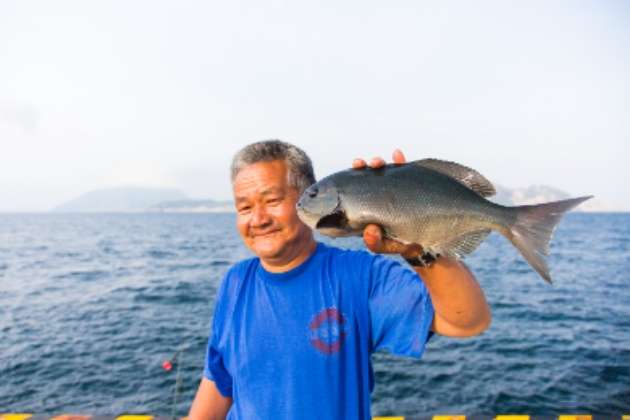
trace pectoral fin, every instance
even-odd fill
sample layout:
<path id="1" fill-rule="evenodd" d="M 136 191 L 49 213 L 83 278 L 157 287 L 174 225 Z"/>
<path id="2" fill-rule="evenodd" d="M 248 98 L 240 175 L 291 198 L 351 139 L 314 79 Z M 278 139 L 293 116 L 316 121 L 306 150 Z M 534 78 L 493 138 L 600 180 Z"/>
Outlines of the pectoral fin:
<path id="1" fill-rule="evenodd" d="M 441 255 L 445 255 L 461 259 L 466 255 L 474 251 L 487 236 L 491 231 L 490 229 L 486 229 L 468 233 L 451 239 L 445 242 L 442 242 L 431 247 L 433 252 Z"/>

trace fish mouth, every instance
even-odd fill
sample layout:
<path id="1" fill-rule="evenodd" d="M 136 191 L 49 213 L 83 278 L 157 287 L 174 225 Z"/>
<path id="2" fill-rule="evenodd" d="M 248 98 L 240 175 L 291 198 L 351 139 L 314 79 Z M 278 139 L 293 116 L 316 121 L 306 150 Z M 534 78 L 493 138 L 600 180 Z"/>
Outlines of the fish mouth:
<path id="1" fill-rule="evenodd" d="M 348 222 L 347 216 L 344 211 L 339 209 L 330 214 L 323 217 L 316 223 L 316 229 L 329 228 L 343 228 L 347 226 Z"/>
<path id="2" fill-rule="evenodd" d="M 315 230 L 315 226 L 319 220 L 318 216 L 310 213 L 303 208 L 299 207 L 297 209 L 297 214 L 301 221 L 311 228 Z"/>

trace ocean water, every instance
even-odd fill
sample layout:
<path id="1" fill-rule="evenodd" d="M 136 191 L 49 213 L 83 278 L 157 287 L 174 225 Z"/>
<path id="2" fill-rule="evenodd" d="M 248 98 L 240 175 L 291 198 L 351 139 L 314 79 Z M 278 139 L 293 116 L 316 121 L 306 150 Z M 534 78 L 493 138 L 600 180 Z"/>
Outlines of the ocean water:
<path id="1" fill-rule="evenodd" d="M 84 215 L 41 214 L 0 214 L 0 412 L 21 411 L 49 414 L 72 412 L 114 415 L 126 412 L 185 415 L 200 379 L 215 294 L 223 275 L 232 263 L 249 256 L 234 228 L 234 214 L 106 214 Z M 493 324 L 485 334 L 471 339 L 432 338 L 421 361 L 382 354 L 374 355 L 376 386 L 373 396 L 373 415 L 425 416 L 440 413 L 490 414 L 504 413 L 553 414 L 584 412 L 616 415 L 630 412 L 630 214 L 571 214 L 564 218 L 554 237 L 549 260 L 555 284 L 545 284 L 505 239 L 493 233 L 466 261 L 481 283 L 493 311 Z M 332 240 L 340 247 L 362 247 L 359 239 Z M 177 362 L 171 372 L 162 369 L 162 362 L 178 352 Z"/>

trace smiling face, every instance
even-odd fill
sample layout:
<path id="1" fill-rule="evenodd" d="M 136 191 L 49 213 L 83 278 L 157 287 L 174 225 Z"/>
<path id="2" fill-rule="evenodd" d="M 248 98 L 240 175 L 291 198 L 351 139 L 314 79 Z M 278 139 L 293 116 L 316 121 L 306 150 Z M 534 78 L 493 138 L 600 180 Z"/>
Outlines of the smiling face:
<path id="1" fill-rule="evenodd" d="M 239 171 L 233 182 L 233 190 L 237 214 L 237 228 L 244 242 L 261 260 L 265 268 L 271 271 L 279 271 L 278 268 L 290 269 L 298 265 L 307 258 L 314 246 L 311 230 L 298 219 L 295 206 L 299 196 L 298 191 L 288 183 L 286 164 L 281 160 L 267 162 L 265 161 L 249 165 Z"/>

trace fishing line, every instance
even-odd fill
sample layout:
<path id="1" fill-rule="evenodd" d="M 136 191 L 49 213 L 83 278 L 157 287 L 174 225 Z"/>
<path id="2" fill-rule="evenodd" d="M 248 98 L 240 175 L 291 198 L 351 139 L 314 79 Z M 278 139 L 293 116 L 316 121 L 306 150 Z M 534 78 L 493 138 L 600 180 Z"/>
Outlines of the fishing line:
<path id="1" fill-rule="evenodd" d="M 165 359 L 162 363 L 162 367 L 166 372 L 170 372 L 175 364 L 177 368 L 176 371 L 176 377 L 174 386 L 173 391 L 173 398 L 171 410 L 171 419 L 174 420 L 176 419 L 176 408 L 178 399 L 181 393 L 181 383 L 182 385 L 181 368 L 183 363 L 183 359 L 184 353 L 190 346 L 190 344 L 184 344 L 175 352 L 171 358 Z"/>

